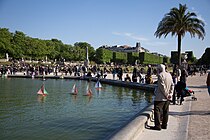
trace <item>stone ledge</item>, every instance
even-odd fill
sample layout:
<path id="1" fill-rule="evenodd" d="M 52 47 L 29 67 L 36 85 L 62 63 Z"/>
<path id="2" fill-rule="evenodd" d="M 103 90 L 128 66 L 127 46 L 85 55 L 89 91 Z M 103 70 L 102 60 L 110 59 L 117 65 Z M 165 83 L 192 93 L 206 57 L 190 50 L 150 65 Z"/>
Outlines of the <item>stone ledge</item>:
<path id="1" fill-rule="evenodd" d="M 147 107 L 142 111 L 141 111 L 136 115 L 132 118 L 131 119 L 128 123 L 123 126 L 106 138 L 109 140 L 134 140 L 138 138 L 138 137 L 145 128 L 149 119 L 152 114 L 153 105 L 150 105 Z"/>

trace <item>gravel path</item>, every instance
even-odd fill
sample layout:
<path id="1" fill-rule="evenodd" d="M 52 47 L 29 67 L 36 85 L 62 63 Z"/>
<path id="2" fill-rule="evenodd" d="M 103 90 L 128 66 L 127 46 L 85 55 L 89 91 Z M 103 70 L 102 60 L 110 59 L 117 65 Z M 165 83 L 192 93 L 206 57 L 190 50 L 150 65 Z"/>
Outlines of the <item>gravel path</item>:
<path id="1" fill-rule="evenodd" d="M 206 83 L 207 74 L 203 76 L 200 76 L 198 73 L 197 75 L 192 77 L 188 77 L 187 82 L 188 87 L 193 90 L 195 91 L 195 95 L 198 99 L 197 101 L 193 102 L 191 102 L 191 109 L 189 113 L 190 119 L 189 118 L 188 135 L 188 140 L 210 140 L 210 97 L 207 90 Z"/>

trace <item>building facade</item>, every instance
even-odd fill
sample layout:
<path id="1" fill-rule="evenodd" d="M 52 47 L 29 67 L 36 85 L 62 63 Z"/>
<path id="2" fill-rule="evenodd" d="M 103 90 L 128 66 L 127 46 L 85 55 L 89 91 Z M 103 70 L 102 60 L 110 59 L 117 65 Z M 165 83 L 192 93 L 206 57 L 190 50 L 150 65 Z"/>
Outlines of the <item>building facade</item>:
<path id="1" fill-rule="evenodd" d="M 150 51 L 146 49 L 141 46 L 140 42 L 137 42 L 135 47 L 132 47 L 127 45 L 117 46 L 118 45 L 112 46 L 104 45 L 99 48 L 104 48 L 112 51 L 119 52 L 126 52 L 124 53 L 131 52 L 148 52 Z"/>

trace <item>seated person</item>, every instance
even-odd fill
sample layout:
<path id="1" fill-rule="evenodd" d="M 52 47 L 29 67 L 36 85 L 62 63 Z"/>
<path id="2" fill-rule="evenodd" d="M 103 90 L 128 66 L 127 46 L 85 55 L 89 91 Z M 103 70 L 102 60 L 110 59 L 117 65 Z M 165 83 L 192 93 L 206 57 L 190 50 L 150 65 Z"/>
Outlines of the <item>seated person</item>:
<path id="1" fill-rule="evenodd" d="M 132 76 L 132 80 L 133 82 L 137 82 L 137 75 L 133 74 Z"/>
<path id="2" fill-rule="evenodd" d="M 153 82 L 152 75 L 148 75 L 148 73 L 145 77 L 145 80 L 146 84 L 153 84 Z"/>
<path id="3" fill-rule="evenodd" d="M 86 76 L 88 77 L 92 77 L 91 72 L 89 71 Z"/>
<path id="4" fill-rule="evenodd" d="M 127 74 L 126 73 L 125 81 L 127 81 L 131 82 L 131 79 L 129 75 Z"/>

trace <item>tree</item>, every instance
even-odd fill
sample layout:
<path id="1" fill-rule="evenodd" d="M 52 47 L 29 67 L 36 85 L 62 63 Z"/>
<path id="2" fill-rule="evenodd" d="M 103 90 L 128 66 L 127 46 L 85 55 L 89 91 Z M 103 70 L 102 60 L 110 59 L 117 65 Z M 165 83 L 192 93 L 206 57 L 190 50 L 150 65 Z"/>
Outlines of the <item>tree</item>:
<path id="1" fill-rule="evenodd" d="M 14 35 L 13 36 L 12 42 L 13 46 L 13 54 L 11 54 L 12 57 L 16 59 L 23 57 L 25 58 L 27 54 L 26 52 L 30 52 L 31 48 L 30 49 L 27 45 L 28 41 L 27 39 L 30 37 L 27 38 L 25 34 L 23 32 L 19 31 L 15 31 Z"/>
<path id="2" fill-rule="evenodd" d="M 189 32 L 191 36 L 191 37 L 195 37 L 196 34 L 200 40 L 200 37 L 203 41 L 205 34 L 204 25 L 205 27 L 205 25 L 203 21 L 197 18 L 197 15 L 193 12 L 191 12 L 187 11 L 187 9 L 186 5 L 183 5 L 179 4 L 179 9 L 177 8 L 172 8 L 169 13 L 167 13 L 164 17 L 159 23 L 156 31 L 154 35 L 159 38 L 162 36 L 166 37 L 170 32 L 173 37 L 174 35 L 178 37 L 178 56 L 179 62 L 178 60 L 178 65 L 181 65 L 181 43 L 182 39 L 185 35 L 186 32 Z"/>
<path id="3" fill-rule="evenodd" d="M 94 49 L 94 47 L 92 47 L 89 43 L 85 42 L 77 42 L 73 45 L 76 47 L 80 47 L 79 48 L 84 50 L 85 53 L 86 51 L 86 47 L 88 47 L 88 50 L 89 58 L 92 62 L 94 59 L 95 53 L 96 53 Z M 84 55 L 86 56 L 86 52 Z"/>
<path id="4" fill-rule="evenodd" d="M 0 58 L 5 58 L 5 54 L 8 53 L 9 53 L 9 56 L 13 55 L 10 53 L 13 52 L 12 44 L 11 43 L 12 37 L 12 33 L 9 32 L 9 29 L 5 28 L 0 28 Z"/>
<path id="5" fill-rule="evenodd" d="M 206 48 L 205 52 L 199 60 L 198 63 L 201 64 L 210 65 L 210 48 Z"/>
<path id="6" fill-rule="evenodd" d="M 110 63 L 113 58 L 113 52 L 110 50 L 102 48 L 98 48 L 96 51 L 96 59 L 97 57 L 96 62 L 99 63 L 103 63 L 101 64 L 106 63 Z"/>

